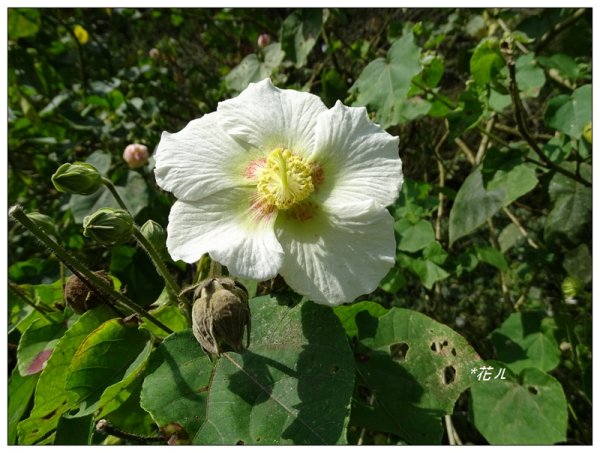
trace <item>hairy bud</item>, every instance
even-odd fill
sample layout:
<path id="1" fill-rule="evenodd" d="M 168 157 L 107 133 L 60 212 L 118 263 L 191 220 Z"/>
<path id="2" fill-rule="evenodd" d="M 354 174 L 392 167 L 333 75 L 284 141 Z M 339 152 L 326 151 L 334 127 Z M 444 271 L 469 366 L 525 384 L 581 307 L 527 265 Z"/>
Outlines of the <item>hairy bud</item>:
<path id="1" fill-rule="evenodd" d="M 67 305 L 73 309 L 76 313 L 81 314 L 102 304 L 102 300 L 100 296 L 89 288 L 88 286 L 75 275 L 71 275 L 65 285 L 64 292 Z M 94 273 L 112 287 L 113 286 L 113 282 L 108 273 L 102 270 L 94 272 Z"/>
<path id="2" fill-rule="evenodd" d="M 125 149 L 123 154 L 123 158 L 128 165 L 130 169 L 136 169 L 142 167 L 147 163 L 149 155 L 148 148 L 144 145 L 135 143 L 133 144 L 129 144 Z"/>
<path id="3" fill-rule="evenodd" d="M 251 326 L 250 311 L 248 301 L 248 292 L 241 284 L 228 277 L 206 279 L 195 291 L 195 300 L 192 311 L 193 333 L 198 341 L 207 353 L 219 355 L 227 348 L 238 352 L 242 350 L 243 335 L 246 330 L 246 347 L 249 347 Z"/>
<path id="4" fill-rule="evenodd" d="M 259 36 L 257 42 L 258 47 L 263 48 L 269 44 L 270 44 L 271 40 L 271 38 L 269 34 L 264 33 L 260 35 Z"/>
<path id="5" fill-rule="evenodd" d="M 127 241 L 131 238 L 134 229 L 133 220 L 129 213 L 125 210 L 108 208 L 102 208 L 92 214 L 85 217 L 83 222 L 84 232 L 84 236 L 92 238 L 102 244 L 111 246 L 121 244 Z"/>
<path id="6" fill-rule="evenodd" d="M 102 177 L 95 167 L 90 164 L 82 162 L 76 162 L 72 164 L 68 163 L 61 165 L 51 178 L 53 184 L 58 191 L 73 194 L 89 195 L 97 191 L 102 185 Z"/>

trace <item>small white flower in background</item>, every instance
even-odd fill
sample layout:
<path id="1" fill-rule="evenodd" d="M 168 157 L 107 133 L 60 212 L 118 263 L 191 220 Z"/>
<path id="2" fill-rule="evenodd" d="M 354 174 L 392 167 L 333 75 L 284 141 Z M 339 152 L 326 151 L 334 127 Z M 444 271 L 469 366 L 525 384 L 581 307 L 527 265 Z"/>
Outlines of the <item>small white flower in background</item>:
<path id="1" fill-rule="evenodd" d="M 394 263 L 396 249 L 392 217 L 386 209 L 397 198 L 403 180 L 401 160 L 398 156 L 398 138 L 390 135 L 368 119 L 365 108 L 346 107 L 340 101 L 329 110 L 317 96 L 305 92 L 277 89 L 267 79 L 249 86 L 236 98 L 219 103 L 217 111 L 192 121 L 180 132 L 172 134 L 164 132 L 157 148 L 155 174 L 158 185 L 178 197 L 169 215 L 167 246 L 172 258 L 193 264 L 205 253 L 226 266 L 233 276 L 265 280 L 280 274 L 292 289 L 318 303 L 336 305 L 373 291 Z"/>
<path id="2" fill-rule="evenodd" d="M 129 144 L 125 149 L 123 154 L 123 158 L 128 165 L 130 169 L 136 169 L 142 167 L 147 163 L 149 155 L 148 149 L 145 145 L 139 144 Z"/>

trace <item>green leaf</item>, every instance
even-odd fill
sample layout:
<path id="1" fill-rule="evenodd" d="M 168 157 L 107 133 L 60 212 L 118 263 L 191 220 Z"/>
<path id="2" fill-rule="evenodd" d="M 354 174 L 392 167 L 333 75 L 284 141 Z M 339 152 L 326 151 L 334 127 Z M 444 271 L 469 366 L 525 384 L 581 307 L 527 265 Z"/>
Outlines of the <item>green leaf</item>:
<path id="1" fill-rule="evenodd" d="M 26 376 L 22 376 L 15 366 L 8 380 L 8 403 L 7 407 L 8 419 L 7 445 L 15 445 L 17 440 L 17 425 L 23 415 L 26 411 L 28 407 L 38 381 L 39 374 Z"/>
<path id="2" fill-rule="evenodd" d="M 491 335 L 491 340 L 496 350 L 498 360 L 506 364 L 513 372 L 518 373 L 526 368 L 534 367 L 544 371 L 549 371 L 555 368 L 560 362 L 560 351 L 553 335 L 548 335 L 542 331 L 542 321 L 545 316 L 543 312 L 523 312 L 511 314 L 500 327 L 493 331 Z"/>
<path id="3" fill-rule="evenodd" d="M 331 308 L 309 302 L 290 307 L 279 305 L 273 298 L 255 298 L 252 305 L 253 321 L 253 343 L 250 349 L 240 354 L 231 353 L 220 359 L 216 366 L 207 407 L 207 419 L 194 438 L 194 443 L 209 444 L 236 444 L 240 440 L 246 444 L 314 444 L 325 445 L 345 442 L 345 429 L 354 382 L 354 370 L 352 354 L 345 333 Z"/>
<path id="4" fill-rule="evenodd" d="M 561 241 L 570 244 L 582 235 L 588 234 L 592 215 L 592 189 L 585 186 L 557 172 L 553 177 L 549 186 L 549 195 L 554 204 L 552 211 L 548 214 L 544 230 L 544 238 L 548 241 Z M 592 171 L 590 165 L 582 163 L 579 167 L 580 173 L 584 179 L 591 180 Z M 565 166 L 571 171 L 575 171 L 575 165 Z"/>
<path id="5" fill-rule="evenodd" d="M 46 317 L 41 317 L 35 320 L 27 329 L 22 336 L 17 349 L 17 356 L 19 372 L 23 377 L 41 372 L 59 340 L 68 328 L 62 314 L 54 313 Z"/>
<path id="6" fill-rule="evenodd" d="M 483 104 L 479 93 L 475 84 L 471 84 L 459 97 L 457 107 L 447 114 L 450 134 L 449 135 L 450 140 L 460 136 L 467 131 L 475 127 L 479 122 L 483 114 L 484 110 Z"/>
<path id="7" fill-rule="evenodd" d="M 8 37 L 10 40 L 14 40 L 35 35 L 38 31 L 41 24 L 41 20 L 39 10 L 32 8 L 8 8 Z"/>
<path id="8" fill-rule="evenodd" d="M 484 188 L 481 170 L 478 166 L 466 179 L 461 186 L 458 192 L 450 213 L 449 220 L 449 237 L 451 246 L 458 239 L 469 234 L 484 223 L 501 209 L 504 204 L 506 196 L 506 188 L 500 187 L 490 190 Z"/>
<path id="9" fill-rule="evenodd" d="M 477 256 L 479 260 L 495 267 L 501 271 L 505 272 L 509 270 L 508 263 L 505 257 L 501 251 L 495 248 L 491 247 L 476 247 Z"/>
<path id="10" fill-rule="evenodd" d="M 96 150 L 86 159 L 86 163 L 93 165 L 100 174 L 106 176 L 110 168 L 111 163 L 112 159 L 112 155 L 107 151 L 100 150 Z"/>
<path id="11" fill-rule="evenodd" d="M 410 270 L 420 278 L 421 282 L 426 288 L 431 289 L 436 282 L 445 279 L 451 275 L 442 268 L 432 261 L 420 259 L 412 259 L 410 266 Z"/>
<path id="12" fill-rule="evenodd" d="M 396 266 L 394 266 L 382 280 L 379 286 L 382 290 L 392 294 L 396 293 L 402 288 L 406 285 L 407 281 L 403 274 L 401 269 Z"/>
<path id="13" fill-rule="evenodd" d="M 80 416 L 72 417 L 66 414 L 62 414 L 58 422 L 54 444 L 57 445 L 91 445 L 91 440 L 93 432 L 93 414 L 89 414 L 85 416 Z"/>
<path id="14" fill-rule="evenodd" d="M 355 318 L 358 313 L 364 311 L 368 312 L 372 317 L 379 317 L 388 312 L 388 309 L 375 302 L 365 301 L 360 302 L 347 305 L 341 305 L 334 308 L 334 312 L 341 322 L 348 337 L 353 338 L 358 334 L 358 329 Z"/>
<path id="15" fill-rule="evenodd" d="M 384 128 L 399 123 L 400 119 L 397 112 L 400 105 L 406 101 L 408 92 L 411 87 L 413 77 L 421 71 L 421 50 L 416 44 L 412 32 L 406 32 L 402 37 L 394 42 L 389 50 L 386 58 L 378 58 L 367 65 L 349 91 L 358 91 L 357 99 L 354 105 L 369 106 L 376 111 L 376 121 Z"/>
<path id="16" fill-rule="evenodd" d="M 517 86 L 524 97 L 537 97 L 539 94 L 546 81 L 545 75 L 543 69 L 538 66 L 533 53 L 529 53 L 521 56 L 517 59 L 515 65 Z"/>
<path id="17" fill-rule="evenodd" d="M 473 78 L 478 85 L 483 86 L 487 84 L 498 75 L 500 71 L 505 65 L 505 61 L 500 51 L 499 42 L 497 38 L 490 37 L 482 40 L 475 49 L 470 61 L 470 71 Z"/>
<path id="18" fill-rule="evenodd" d="M 580 139 L 586 125 L 592 121 L 592 85 L 588 84 L 577 88 L 569 98 L 562 96 L 554 103 L 549 103 L 545 115 L 545 120 L 547 125 L 576 139 Z"/>
<path id="19" fill-rule="evenodd" d="M 573 58 L 567 55 L 558 53 L 549 57 L 537 56 L 536 58 L 541 65 L 551 70 L 556 70 L 559 74 L 568 79 L 575 80 L 581 76 L 579 66 Z"/>
<path id="20" fill-rule="evenodd" d="M 469 234 L 483 224 L 503 207 L 508 205 L 537 186 L 538 180 L 534 169 L 522 163 L 520 152 L 515 153 L 490 150 L 489 156 L 487 156 L 482 167 L 476 168 L 466 179 L 458 192 L 450 213 L 449 222 L 449 235 L 451 244 L 458 239 Z"/>
<path id="21" fill-rule="evenodd" d="M 84 217 L 104 207 L 119 209 L 120 207 L 108 189 L 104 186 L 91 195 L 71 195 L 69 203 L 75 222 L 79 223 L 83 222 Z M 135 216 L 145 207 L 148 205 L 148 190 L 146 182 L 140 173 L 135 171 L 128 171 L 125 186 L 116 185 L 116 189 L 131 214 Z"/>
<path id="22" fill-rule="evenodd" d="M 566 398 L 561 385 L 555 378 L 535 368 L 527 368 L 517 377 L 510 374 L 506 380 L 480 381 L 471 388 L 470 417 L 474 425 L 490 444 L 499 445 L 545 445 L 566 441 L 568 415 Z"/>
<path id="23" fill-rule="evenodd" d="M 563 266 L 570 275 L 575 277 L 585 284 L 592 282 L 592 258 L 587 244 L 578 244 L 580 245 L 566 252 Z"/>
<path id="24" fill-rule="evenodd" d="M 297 9 L 282 22 L 280 35 L 281 37 L 281 47 L 288 59 L 294 62 L 295 65 L 298 69 L 306 64 L 308 55 L 313 48 L 317 40 L 320 36 L 322 26 L 326 19 L 322 9 L 319 8 Z"/>
<path id="25" fill-rule="evenodd" d="M 185 316 L 179 308 L 171 305 L 163 305 L 155 309 L 150 310 L 150 314 L 168 327 L 174 332 L 176 332 L 187 329 L 188 325 Z M 163 330 L 148 320 L 144 319 L 140 327 L 140 328 L 145 329 L 152 333 L 156 338 L 164 338 L 166 334 Z"/>
<path id="26" fill-rule="evenodd" d="M 395 230 L 399 235 L 399 240 L 397 246 L 398 250 L 409 252 L 415 252 L 423 249 L 435 240 L 435 234 L 431 222 L 424 219 L 419 220 L 416 224 L 414 224 L 403 218 L 395 223 Z"/>
<path id="27" fill-rule="evenodd" d="M 148 352 L 150 338 L 147 333 L 138 329 L 136 325 L 126 324 L 120 319 L 113 319 L 106 322 L 91 333 L 81 344 L 74 355 L 66 375 L 65 390 L 77 393 L 80 406 L 80 416 L 94 411 L 100 403 L 101 397 L 106 388 L 119 382 L 135 370 Z"/>
<path id="28" fill-rule="evenodd" d="M 192 334 L 190 329 L 172 334 L 163 341 L 152 356 L 149 364 L 147 376 L 144 380 L 141 392 L 141 406 L 150 413 L 159 426 L 165 426 L 177 423 L 184 429 L 188 436 L 192 438 L 206 418 L 206 406 L 209 387 L 213 373 L 213 365 Z"/>
<path id="29" fill-rule="evenodd" d="M 460 394 L 475 382 L 475 377 L 470 374 L 470 370 L 481 362 L 480 358 L 464 339 L 451 329 L 419 313 L 409 310 L 392 308 L 385 315 L 375 318 L 366 313 L 359 313 L 356 319 L 360 342 L 355 351 L 359 396 L 362 388 L 371 396 L 361 403 L 374 407 L 368 418 L 357 417 L 354 411 L 357 406 L 353 404 L 353 421 L 360 426 L 371 426 L 370 416 L 383 420 L 388 419 L 386 424 L 375 429 L 395 433 L 411 444 L 440 444 L 442 436 L 441 416 L 453 413 L 454 405 Z"/>
<path id="30" fill-rule="evenodd" d="M 35 392 L 34 405 L 28 419 L 19 423 L 18 430 L 21 443 L 27 445 L 36 443 L 56 427 L 61 414 L 72 407 L 77 398 L 76 394 L 65 389 L 65 373 L 77 349 L 87 336 L 91 332 L 98 327 L 105 321 L 116 316 L 113 310 L 105 306 L 101 306 L 83 314 L 65 333 L 56 346 L 54 351 L 41 374 Z"/>
<path id="31" fill-rule="evenodd" d="M 247 87 L 249 83 L 258 82 L 271 76 L 273 72 L 281 63 L 284 57 L 284 53 L 281 49 L 281 43 L 272 43 L 263 49 L 264 56 L 262 60 L 255 54 L 249 54 L 241 61 L 239 65 L 232 69 L 225 77 L 226 84 L 229 89 L 236 92 L 241 92 Z"/>
<path id="32" fill-rule="evenodd" d="M 344 441 L 346 420 L 353 387 L 354 371 L 352 356 L 344 330 L 330 308 L 307 302 L 291 307 L 281 304 L 268 296 L 250 300 L 253 318 L 251 347 L 241 353 L 225 353 L 216 363 L 214 368 L 189 330 L 170 335 L 157 350 L 142 388 L 142 404 L 161 426 L 176 423 L 182 426 L 195 444 L 333 444 Z"/>

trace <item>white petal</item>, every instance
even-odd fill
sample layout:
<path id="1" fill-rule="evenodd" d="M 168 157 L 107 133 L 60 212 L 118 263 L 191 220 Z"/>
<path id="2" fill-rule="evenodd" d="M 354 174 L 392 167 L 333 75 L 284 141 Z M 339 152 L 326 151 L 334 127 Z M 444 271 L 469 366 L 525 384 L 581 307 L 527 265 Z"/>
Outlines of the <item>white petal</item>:
<path id="1" fill-rule="evenodd" d="M 365 107 L 347 107 L 338 101 L 334 107 L 318 116 L 315 134 L 315 152 L 311 158 L 322 166 L 324 179 L 314 196 L 325 204 L 347 204 L 368 200 L 372 200 L 383 206 L 391 205 L 398 196 L 403 181 L 402 163 L 398 155 L 398 147 L 399 139 L 391 135 L 369 120 Z"/>
<path id="2" fill-rule="evenodd" d="M 219 192 L 208 196 L 199 201 L 176 201 L 171 210 L 167 232 L 167 248 L 173 259 L 192 263 L 196 261 L 205 253 L 209 253 L 211 257 L 227 267 L 231 275 L 259 280 L 264 280 L 274 277 L 280 268 L 283 260 L 283 252 L 274 232 L 274 216 L 258 220 L 251 207 L 252 189 L 238 188 Z"/>
<path id="3" fill-rule="evenodd" d="M 394 263 L 396 246 L 393 227 L 394 221 L 388 211 L 373 203 L 365 203 L 347 205 L 343 215 L 321 211 L 311 220 L 299 223 L 280 215 L 276 223 L 277 236 L 286 255 L 280 273 L 292 289 L 301 294 L 308 296 L 315 302 L 328 305 L 335 305 L 351 301 L 359 296 L 373 291 Z"/>
<path id="4" fill-rule="evenodd" d="M 192 121 L 183 129 L 179 132 L 171 134 L 164 131 L 155 154 L 156 163 L 155 170 L 156 181 L 161 188 L 171 192 L 179 199 L 193 201 L 222 190 L 244 184 L 243 175 L 243 168 L 253 156 L 228 135 L 218 126 L 217 113 L 211 113 Z"/>
<path id="5" fill-rule="evenodd" d="M 312 94 L 293 90 L 282 90 L 272 85 L 270 79 L 266 79 L 260 82 L 251 84 L 237 97 L 218 104 L 219 121 L 224 130 L 241 142 L 249 144 L 265 152 L 281 147 L 286 148 L 301 156 L 306 156 L 311 153 L 314 145 L 314 128 L 317 115 L 328 110 L 319 97 Z"/>

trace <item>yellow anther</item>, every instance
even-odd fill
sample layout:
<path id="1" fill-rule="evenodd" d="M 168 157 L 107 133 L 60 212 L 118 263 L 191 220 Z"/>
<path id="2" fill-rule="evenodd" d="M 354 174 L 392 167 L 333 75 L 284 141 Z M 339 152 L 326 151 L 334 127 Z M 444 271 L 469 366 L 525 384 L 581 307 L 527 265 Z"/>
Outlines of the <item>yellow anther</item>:
<path id="1" fill-rule="evenodd" d="M 279 209 L 287 209 L 304 200 L 314 191 L 310 165 L 305 160 L 286 149 L 278 148 L 271 152 L 267 158 L 266 167 L 262 170 L 258 179 L 257 190 L 267 205 L 274 206 Z"/>

